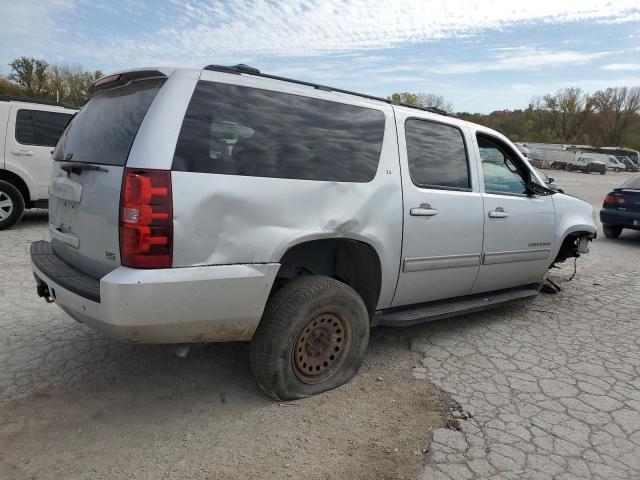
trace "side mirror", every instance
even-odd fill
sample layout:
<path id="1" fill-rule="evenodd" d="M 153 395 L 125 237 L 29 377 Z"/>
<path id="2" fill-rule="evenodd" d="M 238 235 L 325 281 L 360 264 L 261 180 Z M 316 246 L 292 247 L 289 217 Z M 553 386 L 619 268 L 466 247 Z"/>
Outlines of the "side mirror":
<path id="1" fill-rule="evenodd" d="M 551 189 L 530 181 L 526 184 L 526 188 L 529 193 L 533 195 L 547 196 L 552 195 L 556 193 L 555 191 Z"/>
<path id="2" fill-rule="evenodd" d="M 552 183 L 556 180 L 552 177 L 549 177 L 548 179 L 548 183 Z"/>

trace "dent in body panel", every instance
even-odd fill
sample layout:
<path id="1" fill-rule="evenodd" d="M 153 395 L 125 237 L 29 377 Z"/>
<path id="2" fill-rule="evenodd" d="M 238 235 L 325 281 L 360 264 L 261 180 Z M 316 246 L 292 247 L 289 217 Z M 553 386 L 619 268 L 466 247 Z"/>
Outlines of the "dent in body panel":
<path id="1" fill-rule="evenodd" d="M 329 238 L 347 238 L 364 242 L 372 246 L 379 256 L 382 270 L 382 284 L 378 308 L 384 308 L 390 304 L 398 273 L 402 227 L 402 204 L 400 186 L 396 175 L 379 174 L 371 183 L 351 183 L 297 180 L 173 172 L 175 246 L 174 251 L 174 266 L 278 262 L 291 246 L 311 240 Z"/>

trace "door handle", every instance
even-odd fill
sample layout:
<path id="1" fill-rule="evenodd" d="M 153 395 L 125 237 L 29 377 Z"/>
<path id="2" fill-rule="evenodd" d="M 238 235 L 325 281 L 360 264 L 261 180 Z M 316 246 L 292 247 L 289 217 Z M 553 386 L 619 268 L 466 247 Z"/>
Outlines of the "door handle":
<path id="1" fill-rule="evenodd" d="M 507 218 L 509 215 L 509 213 L 504 211 L 505 210 L 501 207 L 497 207 L 494 211 L 489 211 L 488 216 L 491 218 Z"/>
<path id="2" fill-rule="evenodd" d="M 17 150 L 12 150 L 11 153 L 16 156 L 34 156 L 34 152 L 30 150 L 21 150 L 15 149 Z"/>
<path id="3" fill-rule="evenodd" d="M 440 212 L 436 209 L 431 208 L 430 204 L 422 204 L 418 207 L 410 208 L 410 215 L 415 216 L 427 216 L 429 217 L 437 215 Z"/>

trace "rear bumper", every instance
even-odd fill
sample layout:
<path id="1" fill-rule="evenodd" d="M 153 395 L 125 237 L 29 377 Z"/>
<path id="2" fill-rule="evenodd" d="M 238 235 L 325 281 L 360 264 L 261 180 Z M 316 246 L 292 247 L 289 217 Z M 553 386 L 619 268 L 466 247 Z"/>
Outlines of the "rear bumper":
<path id="1" fill-rule="evenodd" d="M 640 230 L 640 213 L 636 212 L 625 212 L 612 209 L 606 209 L 604 208 L 600 210 L 600 219 L 603 224 L 608 225 L 612 225 L 632 229 Z"/>
<path id="2" fill-rule="evenodd" d="M 72 274 L 83 275 L 54 254 L 45 263 L 34 258 L 34 248 L 42 250 L 47 242 L 35 242 L 32 248 L 32 267 L 42 291 L 45 284 L 53 300 L 73 318 L 110 337 L 126 341 L 153 343 L 182 343 L 250 340 L 258 324 L 276 274 L 279 268 L 278 263 L 226 265 L 146 270 L 118 267 L 98 281 L 99 297 L 89 298 L 68 282 Z"/>

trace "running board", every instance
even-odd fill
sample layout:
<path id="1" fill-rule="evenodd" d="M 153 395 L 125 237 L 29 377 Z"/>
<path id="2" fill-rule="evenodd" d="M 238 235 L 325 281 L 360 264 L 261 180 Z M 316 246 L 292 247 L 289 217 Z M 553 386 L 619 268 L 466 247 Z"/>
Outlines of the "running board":
<path id="1" fill-rule="evenodd" d="M 524 287 L 450 299 L 405 307 L 401 307 L 377 312 L 371 325 L 400 326 L 408 326 L 435 320 L 467 314 L 498 307 L 514 301 L 535 297 L 539 291 L 539 285 L 528 285 Z"/>

